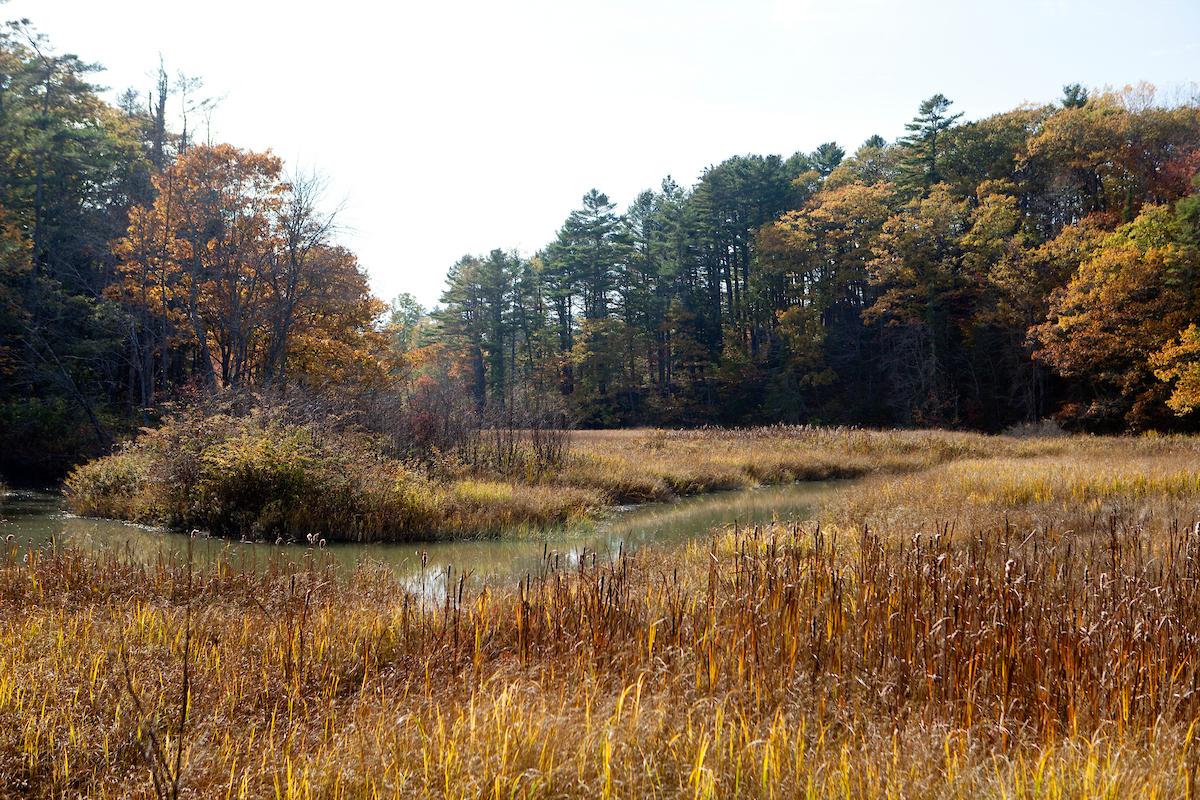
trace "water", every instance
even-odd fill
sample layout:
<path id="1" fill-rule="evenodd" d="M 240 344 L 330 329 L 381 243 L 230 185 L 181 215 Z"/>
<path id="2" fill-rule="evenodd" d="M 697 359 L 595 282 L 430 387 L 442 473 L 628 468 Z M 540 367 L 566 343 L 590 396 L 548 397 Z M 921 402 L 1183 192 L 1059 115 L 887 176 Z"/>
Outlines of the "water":
<path id="1" fill-rule="evenodd" d="M 789 485 L 692 497 L 680 501 L 617 509 L 599 521 L 535 533 L 521 532 L 501 537 L 424 543 L 329 544 L 320 550 L 347 570 L 366 560 L 387 564 L 416 587 L 433 591 L 466 573 L 474 583 L 494 583 L 537 572 L 546 557 L 562 567 L 577 565 L 580 559 L 603 558 L 649 546 L 665 546 L 682 542 L 734 523 L 752 525 L 777 519 L 784 522 L 809 518 L 816 504 L 846 482 L 832 482 Z M 299 560 L 312 554 L 311 546 L 296 544 L 277 545 L 194 537 L 157 528 L 108 520 L 76 517 L 64 511 L 61 497 L 42 493 L 10 492 L 0 510 L 0 539 L 7 552 L 58 545 L 96 552 L 110 551 L 137 561 L 150 562 L 160 558 L 186 558 L 189 544 L 198 563 L 222 556 L 252 567 L 282 556 Z"/>

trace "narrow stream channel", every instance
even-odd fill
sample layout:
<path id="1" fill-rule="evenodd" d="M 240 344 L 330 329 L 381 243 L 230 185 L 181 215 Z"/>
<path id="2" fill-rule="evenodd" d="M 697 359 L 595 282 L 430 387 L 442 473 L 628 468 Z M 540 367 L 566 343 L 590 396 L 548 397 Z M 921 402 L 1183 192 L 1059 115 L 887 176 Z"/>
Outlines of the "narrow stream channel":
<path id="1" fill-rule="evenodd" d="M 661 503 L 616 510 L 599 521 L 533 533 L 522 532 L 498 537 L 422 543 L 329 544 L 321 552 L 347 570 L 366 560 L 382 563 L 423 589 L 434 591 L 466 572 L 474 582 L 493 583 L 538 571 L 544 557 L 556 558 L 560 566 L 569 567 L 583 557 L 607 558 L 621 551 L 682 542 L 731 524 L 754 525 L 773 520 L 792 521 L 809 518 L 818 504 L 846 482 L 796 484 L 691 497 L 674 503 Z M 168 530 L 101 519 L 81 518 L 65 512 L 61 498 L 47 493 L 13 492 L 6 497 L 0 511 L 0 539 L 7 553 L 57 545 L 73 546 L 88 551 L 109 551 L 136 561 L 150 562 L 160 558 L 186 558 L 189 537 Z M 312 554 L 308 545 L 275 545 L 199 537 L 192 540 L 193 558 L 201 563 L 222 555 L 251 569 L 280 556 L 298 560 Z"/>

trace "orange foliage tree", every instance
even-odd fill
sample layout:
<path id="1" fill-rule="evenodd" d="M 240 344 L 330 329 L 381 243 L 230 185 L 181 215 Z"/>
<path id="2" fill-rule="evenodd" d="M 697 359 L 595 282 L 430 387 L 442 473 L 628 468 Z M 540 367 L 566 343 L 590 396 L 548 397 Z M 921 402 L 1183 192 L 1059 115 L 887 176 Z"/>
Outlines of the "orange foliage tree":
<path id="1" fill-rule="evenodd" d="M 1159 103 L 1154 86 L 1143 83 L 1116 91 L 1107 90 L 1077 107 L 1063 109 L 1046 119 L 1029 142 L 1020 166 L 1045 176 L 1058 203 L 1056 222 L 1064 226 L 1093 213 L 1108 214 L 1131 222 L 1144 204 L 1169 205 L 1189 193 L 1189 180 L 1200 164 L 1200 110 L 1193 103 L 1166 107 Z"/>
<path id="2" fill-rule="evenodd" d="M 1164 378 L 1176 376 L 1168 362 L 1182 354 L 1169 345 L 1192 322 L 1197 300 L 1195 249 L 1181 243 L 1180 225 L 1170 206 L 1146 206 L 1136 220 L 1109 235 L 1077 269 L 1067 285 L 1052 296 L 1049 320 L 1032 331 L 1042 347 L 1034 354 L 1066 377 L 1078 379 L 1085 394 L 1063 411 L 1066 418 L 1101 427 L 1145 429 L 1164 425 L 1168 388 L 1154 377 L 1155 358 Z"/>
<path id="3" fill-rule="evenodd" d="M 867 304 L 872 247 L 898 200 L 892 183 L 884 182 L 868 185 L 860 181 L 831 186 L 832 177 L 802 209 L 783 214 L 780 219 L 760 229 L 755 241 L 758 271 L 757 284 L 759 295 L 775 313 L 776 330 L 785 345 L 786 368 L 797 390 L 795 400 L 804 413 L 821 404 L 822 388 L 836 383 L 842 378 L 831 361 L 831 340 L 847 327 L 846 320 L 856 321 Z"/>
<path id="4" fill-rule="evenodd" d="M 165 351 L 179 344 L 195 348 L 197 371 L 209 388 L 256 383 L 359 381 L 386 381 L 387 371 L 379 356 L 387 347 L 374 322 L 385 306 L 371 295 L 355 255 L 331 242 L 331 221 L 316 211 L 317 183 L 310 179 L 292 182 L 282 179 L 282 161 L 269 153 L 244 152 L 229 145 L 193 146 L 153 180 L 158 194 L 152 206 L 136 206 L 131 212 L 127 235 L 116 244 L 120 276 L 111 292 L 128 305 L 154 317 L 160 347 Z"/>
<path id="5" fill-rule="evenodd" d="M 1173 340 L 1163 347 L 1160 352 L 1152 356 L 1151 363 L 1155 368 L 1156 377 L 1173 385 L 1171 395 L 1166 402 L 1169 407 L 1181 416 L 1189 414 L 1200 406 L 1200 329 L 1193 323 L 1185 330 L 1181 332 L 1178 341 Z"/>

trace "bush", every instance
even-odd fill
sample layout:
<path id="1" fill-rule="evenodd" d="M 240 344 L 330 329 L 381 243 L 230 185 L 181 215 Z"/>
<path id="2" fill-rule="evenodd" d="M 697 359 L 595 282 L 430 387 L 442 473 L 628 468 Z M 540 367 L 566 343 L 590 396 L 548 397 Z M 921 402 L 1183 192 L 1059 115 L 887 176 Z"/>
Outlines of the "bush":
<path id="1" fill-rule="evenodd" d="M 180 530 L 200 529 L 235 538 L 377 541 L 494 532 L 513 525 L 537 525 L 563 521 L 601 503 L 595 491 L 514 486 L 509 482 L 480 483 L 432 456 L 426 465 L 395 456 L 396 443 L 388 436 L 364 429 L 354 421 L 361 415 L 351 407 L 296 394 L 289 397 L 231 394 L 182 412 L 158 430 L 144 431 L 140 438 L 117 453 L 77 468 L 67 479 L 68 502 L 75 513 L 161 524 Z M 435 464 L 442 479 L 431 477 L 429 464 Z"/>

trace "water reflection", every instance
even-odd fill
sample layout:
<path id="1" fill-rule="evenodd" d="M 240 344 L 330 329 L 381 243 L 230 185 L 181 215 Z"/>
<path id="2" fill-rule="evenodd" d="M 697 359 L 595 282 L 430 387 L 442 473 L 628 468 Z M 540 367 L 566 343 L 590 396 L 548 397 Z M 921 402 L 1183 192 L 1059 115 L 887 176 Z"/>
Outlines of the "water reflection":
<path id="1" fill-rule="evenodd" d="M 388 565 L 416 589 L 440 597 L 448 583 L 456 586 L 465 573 L 474 586 L 511 580 L 544 569 L 547 562 L 560 568 L 578 567 L 580 559 L 604 559 L 646 546 L 674 544 L 731 524 L 753 525 L 773 520 L 790 521 L 809 517 L 814 506 L 844 482 L 828 482 L 793 485 L 693 497 L 674 503 L 650 505 L 616 510 L 605 519 L 583 525 L 533 532 L 520 532 L 498 538 L 421 543 L 371 544 L 331 544 L 321 549 L 321 556 L 350 571 L 365 560 Z M 63 511 L 60 497 L 19 491 L 9 495 L 0 511 L 0 538 L 8 551 L 64 545 L 94 552 L 110 551 L 135 561 L 150 562 L 160 559 L 186 558 L 190 543 L 197 563 L 224 557 L 251 570 L 280 557 L 300 562 L 315 555 L 307 544 L 266 544 L 187 536 L 162 529 L 107 520 L 74 517 Z"/>

